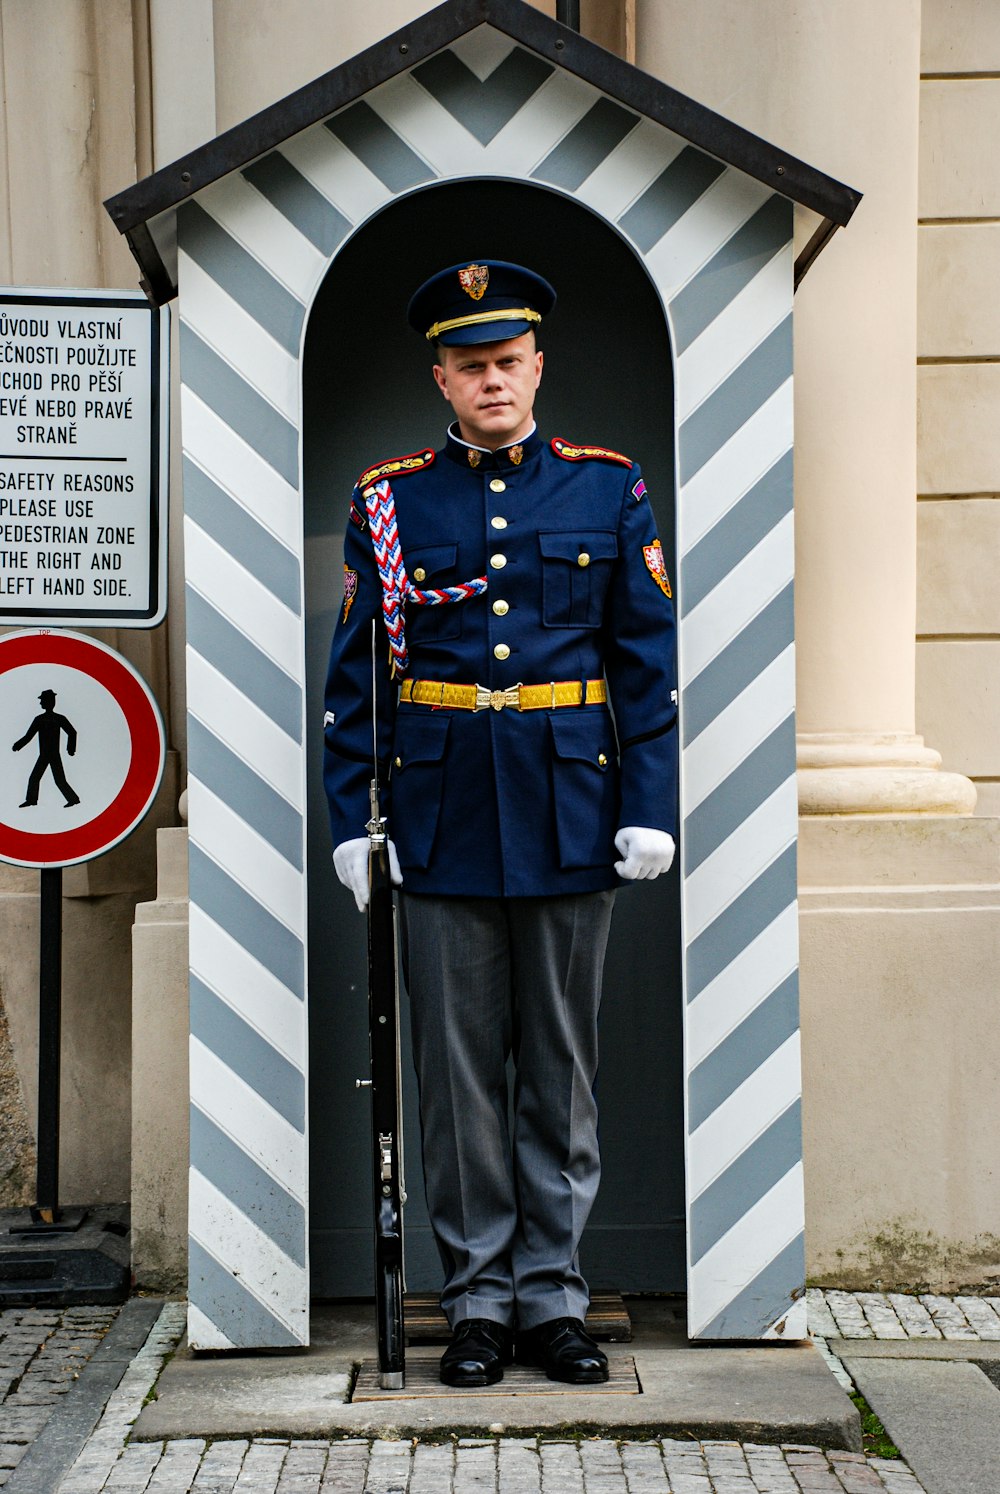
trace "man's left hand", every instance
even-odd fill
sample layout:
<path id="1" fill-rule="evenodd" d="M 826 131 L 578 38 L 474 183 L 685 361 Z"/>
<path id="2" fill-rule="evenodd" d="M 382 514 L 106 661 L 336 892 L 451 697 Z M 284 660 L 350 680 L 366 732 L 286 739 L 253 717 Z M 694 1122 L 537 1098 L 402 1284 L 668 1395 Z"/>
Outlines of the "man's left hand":
<path id="1" fill-rule="evenodd" d="M 615 836 L 615 844 L 624 859 L 615 863 L 615 871 L 625 880 L 652 879 L 669 870 L 675 854 L 675 842 L 667 832 L 647 827 L 622 827 Z"/>

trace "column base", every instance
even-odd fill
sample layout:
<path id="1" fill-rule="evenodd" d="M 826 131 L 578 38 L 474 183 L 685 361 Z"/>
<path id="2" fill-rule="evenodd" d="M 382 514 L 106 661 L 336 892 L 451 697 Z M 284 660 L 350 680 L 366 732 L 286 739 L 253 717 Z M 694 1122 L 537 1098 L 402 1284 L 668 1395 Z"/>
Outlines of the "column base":
<path id="1" fill-rule="evenodd" d="M 941 754 L 924 746 L 922 737 L 903 734 L 821 734 L 799 734 L 797 745 L 799 808 L 802 815 L 906 815 L 911 814 L 972 815 L 976 804 L 976 790 L 972 781 L 960 774 L 941 771 Z"/>

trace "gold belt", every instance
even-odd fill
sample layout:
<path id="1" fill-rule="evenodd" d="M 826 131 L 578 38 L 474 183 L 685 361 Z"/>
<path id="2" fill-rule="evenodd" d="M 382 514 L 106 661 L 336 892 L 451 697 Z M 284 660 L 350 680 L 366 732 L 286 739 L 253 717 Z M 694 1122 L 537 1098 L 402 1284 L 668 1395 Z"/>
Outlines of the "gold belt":
<path id="1" fill-rule="evenodd" d="M 492 690 L 481 685 L 448 683 L 424 680 L 403 680 L 400 701 L 435 707 L 476 711 L 489 708 L 499 711 L 506 707 L 512 707 L 520 711 L 607 703 L 606 681 L 599 679 L 584 681 L 578 680 L 529 685 L 518 683 L 504 690 Z"/>

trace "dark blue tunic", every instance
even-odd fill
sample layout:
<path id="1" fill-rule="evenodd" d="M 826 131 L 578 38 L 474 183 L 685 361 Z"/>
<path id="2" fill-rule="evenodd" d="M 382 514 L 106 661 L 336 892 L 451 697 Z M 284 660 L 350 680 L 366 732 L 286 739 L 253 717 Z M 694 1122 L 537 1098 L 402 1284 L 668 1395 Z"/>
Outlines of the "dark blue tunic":
<path id="1" fill-rule="evenodd" d="M 637 464 L 610 457 L 564 457 L 535 433 L 519 446 L 483 453 L 472 467 L 467 446 L 450 436 L 444 450 L 412 471 L 387 474 L 395 497 L 401 544 L 409 579 L 424 588 L 451 586 L 486 574 L 487 593 L 455 604 L 406 607 L 407 678 L 505 689 L 511 685 L 607 678 L 611 707 L 596 705 L 526 711 L 437 709 L 398 701 L 398 681 L 390 678 L 380 582 L 360 490 L 355 488 L 345 542 L 345 598 L 333 641 L 326 695 L 325 772 L 334 846 L 365 833 L 372 766 L 372 621 L 376 623 L 379 769 L 383 805 L 409 894 L 542 897 L 616 887 L 614 835 L 622 825 L 648 826 L 676 834 L 676 705 L 674 619 L 668 583 L 658 560 L 657 530 Z"/>

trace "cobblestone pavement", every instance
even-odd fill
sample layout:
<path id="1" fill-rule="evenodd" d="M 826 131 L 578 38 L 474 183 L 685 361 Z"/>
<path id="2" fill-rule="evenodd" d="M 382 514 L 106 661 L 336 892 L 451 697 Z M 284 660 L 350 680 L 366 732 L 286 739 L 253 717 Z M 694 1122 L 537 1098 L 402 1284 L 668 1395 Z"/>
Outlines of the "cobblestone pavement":
<path id="1" fill-rule="evenodd" d="M 898 1293 L 857 1292 L 811 1289 L 807 1292 L 809 1332 L 835 1378 L 849 1394 L 856 1388 L 842 1363 L 829 1348 L 829 1339 L 1000 1341 L 1000 1297 L 945 1296 L 933 1294 L 914 1296 Z"/>
<path id="2" fill-rule="evenodd" d="M 517 1439 L 465 1440 L 436 1443 L 351 1439 L 330 1442 L 270 1439 L 207 1442 L 189 1439 L 158 1443 L 128 1443 L 130 1428 L 184 1326 L 184 1304 L 167 1303 L 145 1345 L 130 1366 L 58 1494 L 488 1494 L 766 1494 L 838 1494 L 921 1494 L 921 1486 L 904 1462 L 793 1445 L 780 1447 L 724 1442 Z M 117 1309 L 80 1307 L 61 1309 L 22 1308 L 0 1311 L 0 1485 L 5 1483 L 115 1319 Z M 938 1339 L 1000 1341 L 1000 1298 L 810 1290 L 808 1297 L 810 1331 L 840 1382 L 853 1389 L 845 1370 L 827 1346 L 830 1339 Z"/>
<path id="3" fill-rule="evenodd" d="M 1000 1341 L 1000 1297 L 946 1296 L 927 1294 L 912 1296 L 896 1293 L 856 1292 L 811 1289 L 807 1294 L 810 1333 L 816 1337 L 854 1339 L 928 1339 Z"/>
<path id="4" fill-rule="evenodd" d="M 0 1485 L 5 1484 L 30 1444 L 39 1436 L 54 1409 L 77 1379 L 82 1368 L 112 1324 L 117 1314 L 117 1308 L 78 1307 L 53 1309 L 24 1307 L 0 1309 Z"/>
<path id="5" fill-rule="evenodd" d="M 921 1486 L 901 1462 L 790 1445 L 781 1448 L 728 1442 L 648 1441 L 501 1439 L 487 1441 L 463 1440 L 438 1444 L 348 1439 L 339 1442 L 256 1440 L 204 1442 L 193 1440 L 128 1445 L 104 1484 L 65 1480 L 59 1494 L 94 1494 L 101 1489 L 118 1494 L 273 1494 L 651 1494 L 877 1494 L 920 1494 Z"/>
<path id="6" fill-rule="evenodd" d="M 440 1442 L 346 1439 L 331 1441 L 263 1439 L 206 1442 L 196 1438 L 153 1443 L 127 1443 L 128 1430 L 183 1328 L 183 1304 L 168 1303 L 79 1458 L 62 1483 L 57 1494 L 825 1494 L 922 1494 L 922 1487 L 903 1462 L 795 1445 L 778 1447 L 730 1442 L 577 1440 L 538 1438 L 463 1439 Z"/>

